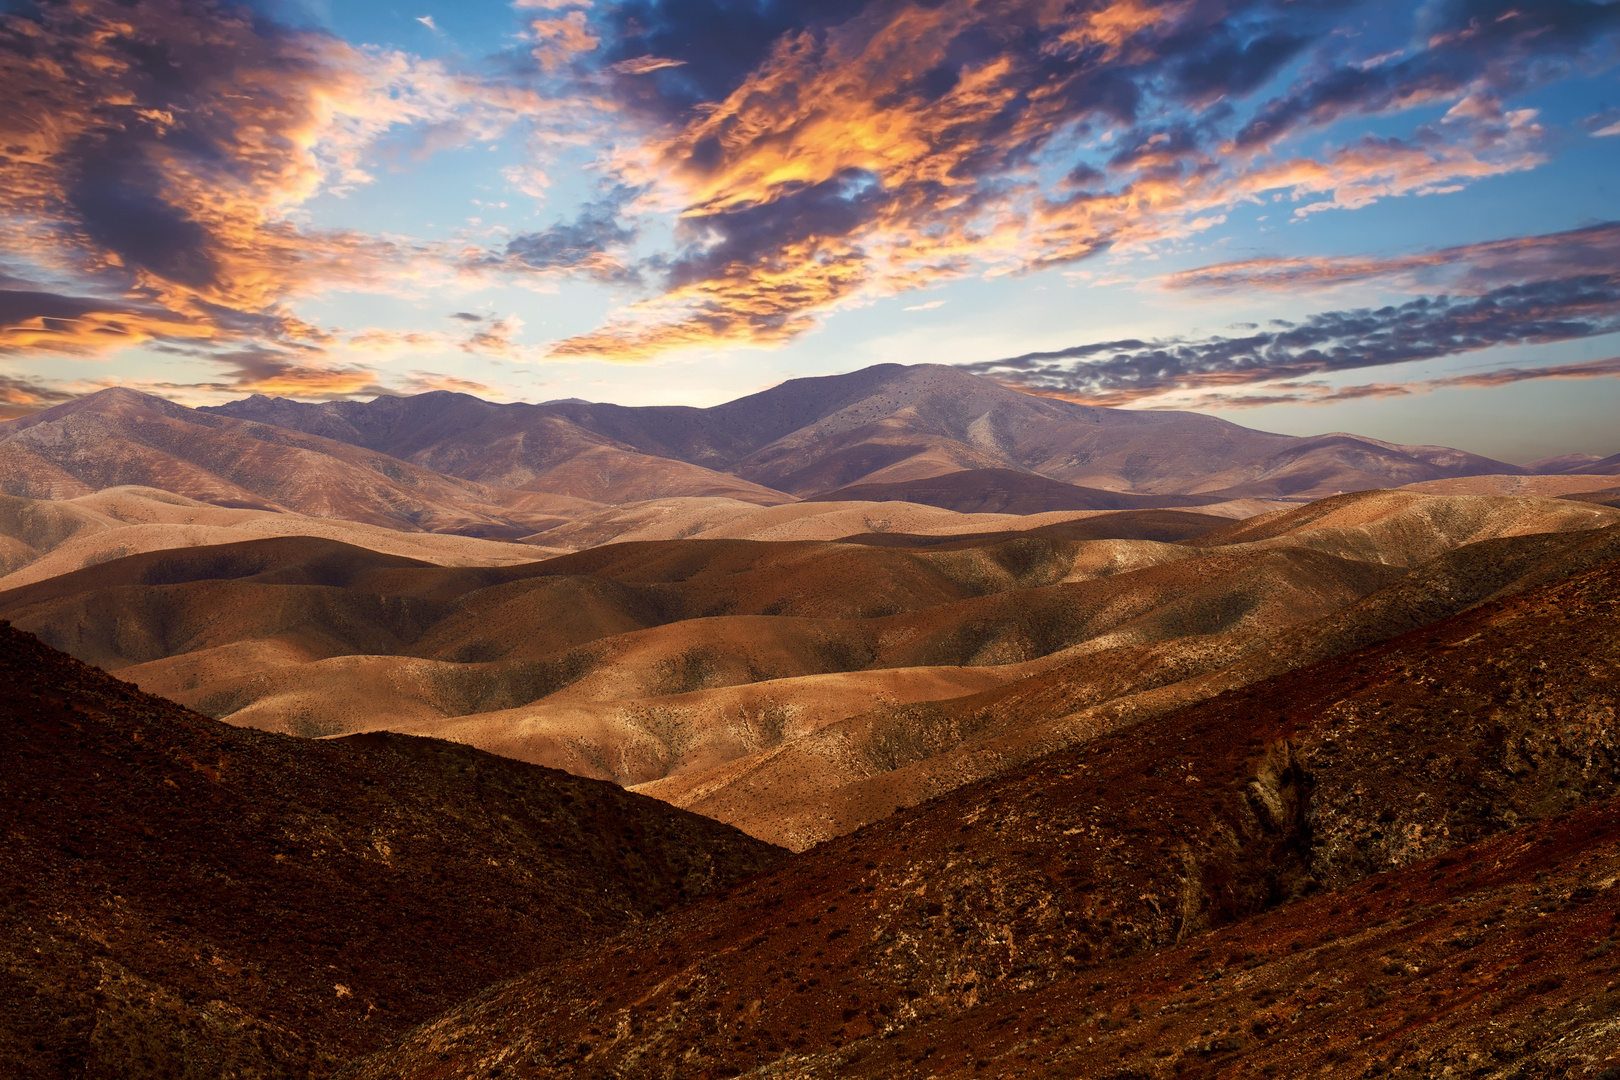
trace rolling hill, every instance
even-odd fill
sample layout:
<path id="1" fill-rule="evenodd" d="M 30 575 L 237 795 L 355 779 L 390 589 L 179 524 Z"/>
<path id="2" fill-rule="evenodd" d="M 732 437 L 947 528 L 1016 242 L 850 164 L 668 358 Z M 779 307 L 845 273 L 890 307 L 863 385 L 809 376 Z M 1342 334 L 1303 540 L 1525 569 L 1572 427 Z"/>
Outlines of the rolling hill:
<path id="1" fill-rule="evenodd" d="M 936 538 L 883 534 L 840 541 L 667 540 L 613 544 L 526 564 L 451 567 L 326 539 L 287 537 L 147 552 L 79 569 L 0 593 L 0 614 L 62 649 L 200 711 L 232 722 L 310 736 L 381 728 L 451 738 L 512 757 L 623 783 L 797 850 L 1040 753 L 1418 626 L 1605 557 L 1620 541 L 1616 510 L 1572 501 L 1371 493 L 1346 496 L 1236 522 L 1180 510 L 1120 511 L 1014 533 Z"/>
<path id="2" fill-rule="evenodd" d="M 1620 756 L 1615 697 L 1620 661 L 1620 561 L 1615 560 L 1338 658 L 1281 674 L 1035 760 L 823 844 L 740 886 L 587 952 L 565 956 L 448 1013 L 343 1073 L 356 1080 L 503 1074 L 534 1078 L 589 1075 L 998 1076 L 1295 1076 L 1600 1075 L 1620 1059 L 1613 891 L 1620 855 L 1614 788 Z"/>

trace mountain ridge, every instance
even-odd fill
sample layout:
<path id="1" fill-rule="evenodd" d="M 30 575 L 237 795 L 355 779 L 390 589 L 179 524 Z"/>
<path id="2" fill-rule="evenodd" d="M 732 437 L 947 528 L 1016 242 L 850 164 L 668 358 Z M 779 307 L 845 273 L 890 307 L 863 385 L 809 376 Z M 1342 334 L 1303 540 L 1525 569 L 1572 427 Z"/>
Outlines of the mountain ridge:
<path id="1" fill-rule="evenodd" d="M 964 470 L 1009 469 L 1077 485 L 1134 493 L 1307 499 L 1349 490 L 1484 473 L 1523 474 L 1526 469 L 1446 447 L 1407 446 L 1341 433 L 1304 438 L 1257 431 L 1201 414 L 1111 409 L 1028 395 L 948 366 L 883 364 L 841 375 L 797 379 L 714 407 L 658 406 L 635 407 L 579 402 L 498 405 L 447 392 L 371 402 L 297 403 L 257 396 L 203 409 L 214 414 L 249 418 L 362 441 L 367 446 L 463 476 L 451 459 L 470 459 L 501 430 L 549 428 L 558 443 L 608 441 L 621 451 L 671 458 L 804 498 L 857 484 L 906 482 Z M 532 458 L 547 451 L 533 444 L 521 452 Z"/>

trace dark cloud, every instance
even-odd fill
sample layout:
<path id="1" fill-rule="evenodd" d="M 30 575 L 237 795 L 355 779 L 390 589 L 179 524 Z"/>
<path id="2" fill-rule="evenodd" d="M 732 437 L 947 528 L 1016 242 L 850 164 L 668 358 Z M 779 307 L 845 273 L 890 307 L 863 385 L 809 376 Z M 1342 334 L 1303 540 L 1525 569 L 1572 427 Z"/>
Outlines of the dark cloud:
<path id="1" fill-rule="evenodd" d="M 269 0 L 255 5 L 211 0 L 42 0 L 0 8 L 0 97 L 14 105 L 0 108 L 0 236 L 9 265 L 51 267 L 51 276 L 75 281 L 78 290 L 117 297 L 83 309 L 72 328 L 49 320 L 6 333 L 0 347 L 83 352 L 149 340 L 213 340 L 229 349 L 251 338 L 308 345 L 324 340 L 321 332 L 291 314 L 289 300 L 335 285 L 365 288 L 398 279 L 416 261 L 451 261 L 424 244 L 304 226 L 293 210 L 312 195 L 365 182 L 359 159 L 396 128 L 427 128 L 444 141 L 470 116 L 482 123 L 509 106 L 471 99 L 468 85 L 407 57 L 352 46 L 309 25 L 298 4 Z"/>
<path id="2" fill-rule="evenodd" d="M 1101 402 L 1121 403 L 1170 391 L 1216 386 L 1227 387 L 1437 358 L 1497 346 L 1560 341 L 1620 332 L 1620 273 L 1585 275 L 1504 286 L 1476 297 L 1423 297 L 1401 305 L 1320 313 L 1290 327 L 1239 336 L 1151 341 L 1132 339 L 1096 343 L 967 365 L 972 372 L 1027 390 Z"/>
<path id="3" fill-rule="evenodd" d="M 870 0 L 816 0 L 804 4 L 790 0 L 632 0 L 610 6 L 601 17 L 605 32 L 602 63 L 619 68 L 619 91 L 627 102 L 663 116 L 674 116 L 697 103 L 722 99 L 765 59 L 773 45 L 787 33 L 840 23 L 861 13 Z M 632 61 L 648 58 L 678 62 L 661 68 L 651 77 Z"/>
<path id="4" fill-rule="evenodd" d="M 573 221 L 559 223 L 542 232 L 522 235 L 510 240 L 505 249 L 505 264 L 533 270 L 582 272 L 603 281 L 631 281 L 635 276 L 610 249 L 624 247 L 636 238 L 636 230 L 620 222 L 623 203 L 633 194 L 626 189 L 585 206 Z"/>
<path id="5" fill-rule="evenodd" d="M 34 319 L 73 320 L 93 311 L 106 311 L 109 306 L 107 301 L 36 291 L 0 290 L 0 327 L 9 327 Z"/>
<path id="6" fill-rule="evenodd" d="M 1600 55 L 1620 28 L 1620 5 L 1576 0 L 1451 0 L 1422 7 L 1418 30 L 1426 40 L 1409 56 L 1378 64 L 1358 63 L 1309 72 L 1289 93 L 1269 101 L 1237 134 L 1236 143 L 1244 148 L 1272 144 L 1301 124 L 1325 124 L 1352 113 L 1376 113 L 1456 96 L 1477 83 L 1497 95 L 1521 91 L 1529 82 L 1547 79 L 1563 65 L 1583 57 Z"/>
<path id="7" fill-rule="evenodd" d="M 600 330 L 562 343 L 560 354 L 631 357 L 718 340 L 773 342 L 814 325 L 816 314 L 862 295 L 902 291 L 972 272 L 1022 272 L 1074 262 L 1106 249 L 1189 237 L 1240 203 L 1290 198 L 1296 215 L 1359 206 L 1401 195 L 1448 191 L 1481 178 L 1535 167 L 1545 161 L 1532 112 L 1507 110 L 1500 98 L 1614 49 L 1620 6 L 1565 0 L 1447 0 L 1407 7 L 1342 0 L 1215 0 L 1176 4 L 1154 0 L 1017 0 L 792 4 L 775 0 L 634 0 L 590 9 L 593 31 L 605 43 L 593 60 L 652 134 L 639 152 L 626 155 L 625 173 L 677 200 L 686 250 L 645 267 L 665 271 L 665 293 Z M 1397 114 L 1421 103 L 1444 106 L 1447 120 L 1422 117 L 1405 133 L 1362 134 L 1341 143 L 1288 141 L 1289 134 L 1352 114 Z"/>
<path id="8" fill-rule="evenodd" d="M 740 267 L 753 268 L 767 264 L 784 248 L 792 249 L 810 240 L 846 237 L 873 216 L 874 208 L 891 199 L 876 176 L 868 171 L 852 169 L 821 183 L 791 187 L 770 201 L 706 215 L 688 231 L 702 234 L 701 244 L 669 267 L 669 281 L 676 286 L 719 277 Z"/>
<path id="9" fill-rule="evenodd" d="M 485 316 L 475 313 L 462 311 L 453 313 L 449 317 L 460 321 L 477 323 L 484 321 Z"/>

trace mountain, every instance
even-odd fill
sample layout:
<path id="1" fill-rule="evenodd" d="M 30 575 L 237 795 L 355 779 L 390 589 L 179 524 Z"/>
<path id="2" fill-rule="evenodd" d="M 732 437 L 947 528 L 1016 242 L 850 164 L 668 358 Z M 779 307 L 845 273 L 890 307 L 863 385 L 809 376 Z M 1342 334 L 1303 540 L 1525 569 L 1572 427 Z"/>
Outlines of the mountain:
<path id="1" fill-rule="evenodd" d="M 317 518 L 334 518 L 396 529 L 510 537 L 528 534 L 562 521 L 555 511 L 578 509 L 578 501 L 502 491 L 414 466 L 395 458 L 338 441 L 185 408 L 155 397 L 115 387 L 0 425 L 0 494 L 39 499 L 68 499 L 123 485 L 142 485 L 225 507 L 294 512 Z"/>
<path id="2" fill-rule="evenodd" d="M 994 468 L 961 471 L 922 479 L 885 483 L 858 484 L 807 497 L 806 501 L 896 501 L 935 506 L 963 513 L 1003 513 L 1031 515 L 1062 511 L 1111 511 L 1206 506 L 1224 501 L 1221 496 L 1137 495 L 1065 484 L 1036 474 L 1007 469 Z"/>
<path id="3" fill-rule="evenodd" d="M 1582 453 L 1573 453 L 1546 458 L 1528 463 L 1521 467 L 1529 473 L 1541 475 L 1550 475 L 1574 472 L 1585 466 L 1594 464 L 1602 460 L 1599 456 Z"/>
<path id="4" fill-rule="evenodd" d="M 548 471 L 581 452 L 631 454 L 679 462 L 781 492 L 809 496 L 858 485 L 911 481 L 964 471 L 1002 469 L 1105 490 L 1148 494 L 1297 499 L 1478 473 L 1523 474 L 1519 467 L 1442 447 L 1404 446 L 1343 434 L 1304 438 L 1262 433 L 1199 414 L 1108 409 L 1025 395 L 949 366 L 887 364 L 842 375 L 795 380 L 712 408 L 621 406 L 580 402 L 498 405 L 450 392 L 368 402 L 297 403 L 256 396 L 205 411 L 342 440 L 459 477 L 519 488 L 543 483 Z M 563 487 L 535 487 L 611 501 L 606 488 Z"/>
<path id="5" fill-rule="evenodd" d="M 1366 493 L 1344 496 L 1236 523 L 1182 511 L 1124 511 L 1012 533 L 967 537 L 880 534 L 841 541 L 668 540 L 613 544 L 526 564 L 451 567 L 326 539 L 293 536 L 137 553 L 0 593 L 0 614 L 55 646 L 219 719 L 310 736 L 380 728 L 449 738 L 508 756 L 618 782 L 799 849 L 1049 750 L 1406 630 L 1620 553 L 1620 512 L 1574 501 Z M 802 504 L 759 511 L 769 515 L 831 504 Z"/>
<path id="6" fill-rule="evenodd" d="M 1599 1076 L 1620 1057 L 1613 884 L 1620 873 L 1620 726 L 1620 559 L 1337 658 L 1284 673 L 1026 763 L 815 847 L 733 890 L 629 931 L 594 951 L 559 958 L 443 1015 L 342 1073 L 351 1080 L 511 1074 L 533 1078 L 628 1075 L 852 1077 L 963 1076 Z"/>
<path id="7" fill-rule="evenodd" d="M 778 862 L 783 853 L 724 826 L 606 784 L 492 756 L 461 745 L 381 733 L 321 743 L 231 727 L 154 698 L 0 623 L 0 723 L 0 816 L 7 830 L 0 861 L 0 1072 L 15 1078 L 307 1077 L 383 1043 L 481 989 Z"/>
<path id="8" fill-rule="evenodd" d="M 1575 473 L 1589 475 L 1620 475 L 1620 454 L 1615 454 L 1579 467 L 1570 471 Z"/>
<path id="9" fill-rule="evenodd" d="M 575 416 L 582 411 L 611 418 L 622 407 L 575 402 L 555 402 L 540 406 L 490 403 L 465 394 L 438 391 L 411 397 L 381 397 L 369 402 L 302 403 L 260 395 L 199 411 L 301 431 L 376 451 L 435 471 L 504 488 L 550 493 L 609 503 L 624 503 L 674 497 L 726 497 L 768 506 L 792 500 L 790 496 L 661 451 L 664 444 L 643 430 L 630 430 L 640 441 L 620 439 L 615 423 L 580 424 Z M 652 411 L 680 413 L 697 410 L 664 409 Z"/>

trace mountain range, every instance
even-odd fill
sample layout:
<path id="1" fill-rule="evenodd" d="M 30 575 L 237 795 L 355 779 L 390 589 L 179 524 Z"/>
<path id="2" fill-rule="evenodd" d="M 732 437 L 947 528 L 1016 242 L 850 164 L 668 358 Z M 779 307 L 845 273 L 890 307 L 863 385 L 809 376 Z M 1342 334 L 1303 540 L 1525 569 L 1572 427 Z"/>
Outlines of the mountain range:
<path id="1" fill-rule="evenodd" d="M 612 506 L 675 498 L 767 508 L 807 497 L 845 501 L 915 501 L 963 512 L 1038 512 L 1207 505 L 1248 498 L 1305 501 L 1335 493 L 1478 475 L 1525 476 L 1544 468 L 1597 477 L 1620 474 L 1620 458 L 1574 457 L 1521 467 L 1442 447 L 1400 446 L 1346 434 L 1302 438 L 1258 432 L 1199 414 L 1105 409 L 1021 394 L 950 367 L 883 365 L 846 375 L 796 380 L 714 408 L 628 407 L 587 403 L 497 404 L 448 391 L 362 402 L 307 403 L 256 396 L 221 406 L 192 409 L 125 389 L 106 390 L 0 425 L 0 494 L 61 501 L 120 486 L 142 486 L 221 506 L 287 512 L 408 530 L 511 539 L 536 537 Z"/>
<path id="2" fill-rule="evenodd" d="M 313 404 L 257 397 L 202 410 L 115 388 L 0 425 L 0 926 L 0 1074 L 42 1080 L 724 1077 L 1519 1077 L 1620 1076 L 1618 879 L 1620 458 L 1571 455 L 1523 465 L 1345 435 L 1295 439 L 1194 415 L 1099 409 L 1020 394 L 945 366 L 886 367 L 783 385 L 712 409 L 496 404 L 457 394 Z"/>
<path id="3" fill-rule="evenodd" d="M 602 469 L 645 467 L 637 454 L 699 468 L 802 498 L 846 487 L 911 481 L 963 471 L 1011 470 L 1074 485 L 1144 494 L 1307 499 L 1337 493 L 1463 475 L 1525 473 L 1535 471 L 1444 447 L 1402 446 L 1342 433 L 1305 439 L 1259 432 L 1200 414 L 1109 409 L 1022 394 L 948 366 L 888 364 L 844 375 L 795 380 L 713 408 L 629 407 L 581 402 L 497 405 L 446 392 L 362 402 L 301 403 L 256 396 L 207 410 L 217 414 L 294 429 L 392 455 L 427 468 L 483 483 L 597 499 L 607 487 L 584 488 L 570 475 L 553 477 L 561 462 L 602 460 Z M 672 475 L 662 494 L 715 494 L 707 473 Z M 1553 459 L 1549 471 L 1620 471 L 1620 454 L 1611 459 Z"/>

